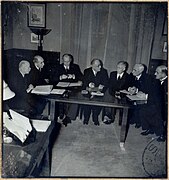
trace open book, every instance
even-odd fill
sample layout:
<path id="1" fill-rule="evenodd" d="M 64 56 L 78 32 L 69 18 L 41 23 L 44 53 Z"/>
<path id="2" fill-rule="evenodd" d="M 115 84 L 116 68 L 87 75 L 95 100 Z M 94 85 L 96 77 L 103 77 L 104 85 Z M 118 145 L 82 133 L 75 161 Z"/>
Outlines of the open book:
<path id="1" fill-rule="evenodd" d="M 53 87 L 53 85 L 39 85 L 41 86 L 36 86 L 31 92 L 31 93 L 38 94 L 46 95 L 50 94 L 51 91 Z"/>

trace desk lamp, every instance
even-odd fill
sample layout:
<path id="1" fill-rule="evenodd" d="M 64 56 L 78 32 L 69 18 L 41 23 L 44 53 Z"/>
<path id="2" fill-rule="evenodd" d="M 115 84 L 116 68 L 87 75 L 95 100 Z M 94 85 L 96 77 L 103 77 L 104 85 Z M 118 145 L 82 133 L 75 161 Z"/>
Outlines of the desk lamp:
<path id="1" fill-rule="evenodd" d="M 10 99 L 14 97 L 15 95 L 16 94 L 12 91 L 11 91 L 9 87 L 3 79 L 3 101 L 9 100 Z"/>
<path id="2" fill-rule="evenodd" d="M 6 111 L 8 115 L 10 120 L 12 120 L 12 117 L 10 113 L 9 108 L 6 102 L 4 102 L 14 97 L 15 95 L 16 94 L 12 91 L 11 91 L 9 87 L 3 79 L 3 99 L 5 108 L 4 108 Z M 7 141 L 11 142 L 12 141 L 11 137 L 7 137 L 6 134 L 7 136 L 7 130 L 4 126 L 3 128 L 3 139 L 6 143 L 6 141 L 9 142 Z"/>

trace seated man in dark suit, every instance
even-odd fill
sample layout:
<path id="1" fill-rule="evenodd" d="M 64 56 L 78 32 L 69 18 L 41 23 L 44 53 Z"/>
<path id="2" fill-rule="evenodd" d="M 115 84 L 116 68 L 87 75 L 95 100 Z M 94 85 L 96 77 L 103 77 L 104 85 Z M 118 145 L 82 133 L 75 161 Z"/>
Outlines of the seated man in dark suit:
<path id="1" fill-rule="evenodd" d="M 29 81 L 34 87 L 40 85 L 46 85 L 50 82 L 49 81 L 48 79 L 45 79 L 45 72 L 43 72 L 43 68 L 45 64 L 44 61 L 44 60 L 41 56 L 37 55 L 35 57 L 34 55 L 33 61 L 33 65 L 31 69 L 29 77 Z M 34 96 L 32 100 L 32 104 L 37 106 L 38 114 L 42 114 L 43 111 L 46 105 L 46 100 L 43 99 L 38 97 L 39 96 Z"/>
<path id="2" fill-rule="evenodd" d="M 82 81 L 83 75 L 80 69 L 79 65 L 75 64 L 74 61 L 73 56 L 70 54 L 64 54 L 62 57 L 63 63 L 59 66 L 58 71 L 58 77 L 60 82 L 75 82 Z M 76 119 L 78 109 L 78 105 L 76 104 L 67 104 L 60 103 L 59 106 L 59 113 L 60 119 L 64 119 L 62 121 L 65 126 L 67 126 L 67 123 L 70 123 L 71 121 Z"/>
<path id="3" fill-rule="evenodd" d="M 145 71 L 145 66 L 142 64 L 135 64 L 132 71 L 132 74 L 130 74 L 130 84 L 129 82 L 130 87 L 128 89 L 130 93 L 131 94 L 135 94 L 139 91 L 148 94 L 148 92 L 150 88 L 149 87 L 151 81 L 150 77 Z M 141 126 L 141 121 L 138 115 L 140 106 L 139 104 L 138 106 L 136 106 L 134 111 L 129 111 L 131 112 L 131 116 L 130 123 L 133 124 L 135 123 L 135 127 L 138 128 L 142 127 Z"/>
<path id="4" fill-rule="evenodd" d="M 31 98 L 29 94 L 28 93 L 33 89 L 33 85 L 29 83 L 28 75 L 31 69 L 30 67 L 30 63 L 28 61 L 24 60 L 22 60 L 19 64 L 19 69 L 14 76 L 10 79 L 8 84 L 9 84 L 10 89 L 14 92 L 15 92 L 15 96 L 14 98 L 10 100 L 10 107 L 15 109 L 24 110 L 28 114 L 34 114 L 36 110 L 35 108 L 31 106 L 30 100 Z"/>
<path id="5" fill-rule="evenodd" d="M 106 92 L 105 91 L 107 87 L 108 79 L 108 75 L 107 70 L 102 67 L 102 63 L 101 60 L 97 59 L 93 59 L 91 62 L 91 67 L 84 70 L 84 74 L 83 85 L 82 89 L 85 90 L 87 89 L 98 88 L 99 91 L 104 92 Z M 95 125 L 99 125 L 98 117 L 100 113 L 101 109 L 101 107 L 97 106 L 93 106 L 85 105 L 83 106 L 84 110 L 84 119 L 83 124 L 88 124 L 91 112 L 92 112 L 93 120 L 93 121 Z"/>
<path id="6" fill-rule="evenodd" d="M 30 82 L 35 86 L 40 85 L 44 85 L 48 83 L 50 81 L 47 79 L 45 79 L 44 71 L 43 73 L 42 70 L 44 66 L 45 65 L 44 60 L 41 56 L 37 55 L 33 58 L 33 65 L 31 69 L 30 76 Z"/>
<path id="7" fill-rule="evenodd" d="M 137 107 L 133 110 L 137 113 L 135 113 L 135 118 L 139 119 L 141 123 L 142 128 L 144 131 L 140 134 L 146 136 L 150 134 L 154 134 L 155 133 L 158 138 L 157 140 L 159 141 L 163 141 L 165 140 L 163 135 L 164 131 L 163 123 L 162 118 L 161 110 L 160 95 L 161 94 L 159 86 L 157 85 L 157 81 L 149 76 L 145 74 L 144 73 L 144 77 L 140 76 L 139 80 L 136 80 L 134 88 L 130 87 L 129 90 L 129 91 L 131 94 L 136 93 L 138 97 L 142 98 L 147 99 L 147 102 L 146 103 L 137 105 Z M 133 72 L 133 76 L 134 74 L 137 78 L 136 74 L 138 74 L 137 71 L 139 71 L 139 68 L 144 69 L 142 64 L 136 64 L 134 67 Z"/>
<path id="8" fill-rule="evenodd" d="M 111 96 L 115 97 L 119 97 L 119 91 L 121 90 L 128 89 L 129 85 L 129 74 L 126 72 L 128 68 L 128 63 L 124 61 L 119 61 L 117 65 L 117 71 L 114 71 L 110 73 L 109 84 L 109 88 L 108 90 L 109 94 L 105 94 L 110 98 L 109 95 L 110 94 Z M 109 124 L 113 122 L 115 117 L 115 108 L 108 108 L 108 107 L 104 109 L 104 118 L 103 122 L 106 124 Z"/>
<path id="9" fill-rule="evenodd" d="M 60 66 L 59 69 L 59 81 L 64 82 L 77 82 L 81 80 L 82 80 L 83 75 L 80 69 L 79 65 L 78 65 L 73 62 L 74 60 L 72 55 L 70 54 L 65 54 L 62 56 L 63 62 Z"/>

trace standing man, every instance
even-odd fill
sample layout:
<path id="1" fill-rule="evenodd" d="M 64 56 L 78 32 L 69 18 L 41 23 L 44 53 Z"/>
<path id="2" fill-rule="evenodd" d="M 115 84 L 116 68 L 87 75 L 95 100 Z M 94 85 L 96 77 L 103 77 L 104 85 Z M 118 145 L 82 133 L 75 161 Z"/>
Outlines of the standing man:
<path id="1" fill-rule="evenodd" d="M 108 80 L 108 75 L 107 70 L 102 67 L 102 61 L 96 58 L 91 61 L 91 67 L 84 70 L 84 74 L 83 85 L 82 89 L 84 90 L 89 89 L 96 88 L 101 92 L 105 92 L 106 88 L 107 88 Z M 83 106 L 84 110 L 84 119 L 83 124 L 88 124 L 91 112 L 92 112 L 93 121 L 95 125 L 100 125 L 99 120 L 98 122 L 98 117 L 100 113 L 101 109 L 101 107 L 97 106 L 93 106 L 85 105 Z"/>
<path id="2" fill-rule="evenodd" d="M 167 114 L 168 116 L 167 108 L 168 92 L 168 70 L 166 66 L 164 65 L 160 65 L 162 66 L 158 66 L 156 69 L 155 76 L 157 80 L 159 80 L 160 95 L 162 95 L 158 97 L 160 98 L 161 96 L 160 102 L 161 100 L 161 107 L 163 119 L 166 125 L 167 119 Z"/>
<path id="3" fill-rule="evenodd" d="M 109 94 L 110 95 L 114 97 L 118 97 L 120 93 L 118 92 L 121 90 L 128 89 L 129 85 L 129 74 L 127 72 L 128 67 L 128 63 L 125 61 L 119 61 L 117 65 L 117 71 L 114 71 L 110 73 L 109 83 L 109 87 L 108 92 L 110 92 L 105 94 L 110 98 Z M 115 114 L 115 108 L 110 108 L 106 107 L 105 109 L 104 107 L 104 118 L 103 122 L 106 124 L 110 124 L 110 123 L 114 122 Z"/>
<path id="4" fill-rule="evenodd" d="M 45 79 L 44 72 L 42 72 L 42 70 L 45 64 L 44 65 L 44 60 L 41 56 L 37 55 L 35 56 L 34 56 L 33 60 L 33 64 L 30 74 L 30 82 L 35 86 L 40 85 L 44 85 L 48 83 L 50 81 L 47 79 Z"/>

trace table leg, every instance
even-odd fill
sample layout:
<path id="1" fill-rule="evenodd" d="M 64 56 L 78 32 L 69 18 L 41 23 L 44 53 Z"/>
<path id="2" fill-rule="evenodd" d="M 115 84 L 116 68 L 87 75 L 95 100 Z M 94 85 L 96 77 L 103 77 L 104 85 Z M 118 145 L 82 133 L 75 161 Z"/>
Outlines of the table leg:
<path id="1" fill-rule="evenodd" d="M 49 120 L 54 121 L 55 111 L 55 100 L 50 100 L 50 109 Z"/>
<path id="2" fill-rule="evenodd" d="M 123 114 L 121 127 L 120 136 L 120 147 L 123 148 L 124 147 L 126 132 L 127 121 L 128 113 L 128 109 L 126 108 L 123 109 Z"/>

